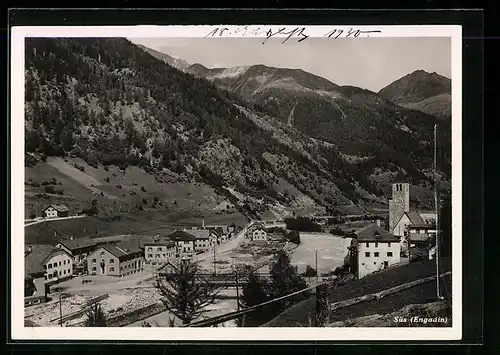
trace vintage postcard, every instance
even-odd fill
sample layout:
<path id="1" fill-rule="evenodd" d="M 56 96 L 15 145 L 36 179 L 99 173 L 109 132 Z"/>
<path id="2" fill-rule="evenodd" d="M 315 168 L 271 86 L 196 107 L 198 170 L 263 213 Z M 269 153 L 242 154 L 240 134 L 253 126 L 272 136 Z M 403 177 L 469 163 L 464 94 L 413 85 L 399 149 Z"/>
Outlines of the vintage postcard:
<path id="1" fill-rule="evenodd" d="M 461 26 L 274 26 L 249 24 L 240 26 L 13 27 L 11 41 L 12 232 L 11 237 L 12 339 L 84 340 L 459 340 L 462 334 L 461 203 Z"/>

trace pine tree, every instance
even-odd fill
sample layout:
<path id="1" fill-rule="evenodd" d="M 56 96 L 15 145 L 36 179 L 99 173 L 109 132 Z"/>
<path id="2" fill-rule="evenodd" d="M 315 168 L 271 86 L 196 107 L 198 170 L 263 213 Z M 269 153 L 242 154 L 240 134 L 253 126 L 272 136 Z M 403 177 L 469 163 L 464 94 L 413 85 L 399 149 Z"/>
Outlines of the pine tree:
<path id="1" fill-rule="evenodd" d="M 273 258 L 270 270 L 271 277 L 270 292 L 273 298 L 278 298 L 306 288 L 307 286 L 304 278 L 297 274 L 296 269 L 291 264 L 290 259 L 286 252 L 281 249 Z M 289 307 L 293 304 L 305 298 L 307 295 L 304 293 L 281 301 L 273 304 L 273 310 L 277 315 L 285 309 Z"/>
<path id="2" fill-rule="evenodd" d="M 157 287 L 163 296 L 162 300 L 168 310 L 181 320 L 183 324 L 188 324 L 207 311 L 203 309 L 208 305 L 214 303 L 219 289 L 199 276 L 199 267 L 197 263 L 186 260 L 182 260 L 174 264 L 170 265 L 172 272 L 164 279 L 157 278 Z"/>
<path id="3" fill-rule="evenodd" d="M 248 276 L 247 283 L 244 284 L 242 288 L 242 294 L 240 304 L 245 308 L 266 302 L 270 299 L 268 292 L 268 285 L 265 279 L 261 279 L 255 270 L 251 270 Z M 258 326 L 271 319 L 268 311 L 267 313 L 265 305 L 263 308 L 259 308 L 245 315 L 245 326 L 249 327 L 254 326 Z M 242 322 L 241 317 L 238 321 L 241 326 Z"/>
<path id="4" fill-rule="evenodd" d="M 96 303 L 92 305 L 87 313 L 87 318 L 85 322 L 85 326 L 88 327 L 106 327 L 106 317 L 104 312 L 101 307 L 100 303 Z"/>

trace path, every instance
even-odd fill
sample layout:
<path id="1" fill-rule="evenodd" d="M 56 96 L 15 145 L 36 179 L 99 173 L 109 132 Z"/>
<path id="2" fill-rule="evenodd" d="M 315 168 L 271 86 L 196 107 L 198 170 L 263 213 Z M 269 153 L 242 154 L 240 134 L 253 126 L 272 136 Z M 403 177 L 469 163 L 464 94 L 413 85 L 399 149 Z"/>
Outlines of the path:
<path id="1" fill-rule="evenodd" d="M 41 218 L 37 220 L 25 220 L 25 227 L 26 227 L 42 223 L 47 222 L 57 221 L 71 219 L 75 219 L 88 217 L 85 215 L 79 215 L 77 216 L 59 217 L 45 218 Z"/>
<path id="2" fill-rule="evenodd" d="M 247 225 L 231 240 L 226 243 L 216 247 L 215 251 L 216 255 L 220 255 L 231 251 L 239 247 L 242 243 L 244 241 L 247 230 L 255 223 L 252 221 Z M 208 259 L 211 261 L 213 257 L 213 250 L 195 256 L 196 261 L 204 261 Z"/>

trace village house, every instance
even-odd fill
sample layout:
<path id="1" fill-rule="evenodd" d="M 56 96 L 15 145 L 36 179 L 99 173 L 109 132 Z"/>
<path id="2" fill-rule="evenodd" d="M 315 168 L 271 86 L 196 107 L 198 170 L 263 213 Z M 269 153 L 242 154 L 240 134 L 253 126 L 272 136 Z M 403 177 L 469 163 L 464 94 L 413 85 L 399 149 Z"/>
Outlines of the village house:
<path id="1" fill-rule="evenodd" d="M 351 271 L 355 273 L 358 279 L 362 278 L 367 275 L 377 271 L 382 270 L 400 262 L 401 246 L 399 242 L 399 238 L 389 233 L 374 223 L 346 236 L 352 238 L 348 256 L 350 260 L 349 264 Z"/>
<path id="2" fill-rule="evenodd" d="M 181 230 L 177 230 L 170 234 L 167 238 L 175 242 L 175 258 L 188 259 L 194 255 L 196 246 L 196 237 L 186 232 Z"/>
<path id="3" fill-rule="evenodd" d="M 97 249 L 97 245 L 94 240 L 88 237 L 76 238 L 76 240 L 72 237 L 68 239 L 61 239 L 59 243 L 55 246 L 63 249 L 72 255 L 74 260 L 74 263 L 77 264 L 85 260 L 88 255 Z"/>
<path id="4" fill-rule="evenodd" d="M 38 245 L 32 245 L 28 246 L 28 251 L 25 255 L 25 263 L 38 264 L 45 270 L 44 279 L 49 286 L 72 277 L 73 271 L 73 259 L 71 255 L 63 249 L 54 247 L 53 245 L 40 244 Z"/>
<path id="5" fill-rule="evenodd" d="M 436 235 L 436 229 L 434 225 L 424 224 L 412 224 L 407 227 L 408 234 L 407 232 L 407 241 L 411 246 L 411 247 L 415 246 L 419 247 L 427 243 L 430 237 Z"/>
<path id="6" fill-rule="evenodd" d="M 63 217 L 68 217 L 70 212 L 70 210 L 67 206 L 60 204 L 53 204 L 55 205 L 50 205 L 45 208 L 42 212 L 44 217 L 48 218 Z"/>
<path id="7" fill-rule="evenodd" d="M 144 243 L 145 257 L 146 263 L 153 265 L 162 265 L 175 256 L 176 247 L 176 243 L 171 240 L 157 236 L 152 242 L 148 242 Z"/>
<path id="8" fill-rule="evenodd" d="M 87 269 L 89 274 L 96 275 L 125 276 L 143 270 L 145 262 L 143 249 L 136 243 L 132 241 L 124 241 L 114 244 L 107 244 L 101 246 L 87 257 Z"/>
<path id="9" fill-rule="evenodd" d="M 206 229 L 184 229 L 184 231 L 196 237 L 195 246 L 196 253 L 197 252 L 202 252 L 207 250 L 214 245 L 214 237 L 210 238 L 211 234 L 210 230 Z"/>
<path id="10" fill-rule="evenodd" d="M 41 263 L 36 259 L 38 258 L 28 255 L 32 252 L 28 246 L 25 252 L 25 258 L 24 263 L 25 267 L 24 284 L 24 300 L 25 306 L 42 303 L 46 301 L 45 270 Z"/>
<path id="11" fill-rule="evenodd" d="M 251 233 L 251 240 L 254 241 L 266 241 L 268 236 L 266 230 L 262 228 L 255 228 Z"/>

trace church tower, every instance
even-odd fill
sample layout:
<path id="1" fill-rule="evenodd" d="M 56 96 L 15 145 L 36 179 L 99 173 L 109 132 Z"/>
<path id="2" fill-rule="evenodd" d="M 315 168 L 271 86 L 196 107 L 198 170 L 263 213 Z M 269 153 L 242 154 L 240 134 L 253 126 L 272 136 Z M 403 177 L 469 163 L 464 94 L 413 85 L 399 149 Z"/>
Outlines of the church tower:
<path id="1" fill-rule="evenodd" d="M 409 193 L 409 183 L 405 182 L 401 179 L 397 179 L 392 185 L 392 198 L 389 202 L 389 232 L 392 233 L 396 224 L 405 212 L 409 212 L 410 208 L 409 203 L 410 198 Z"/>

